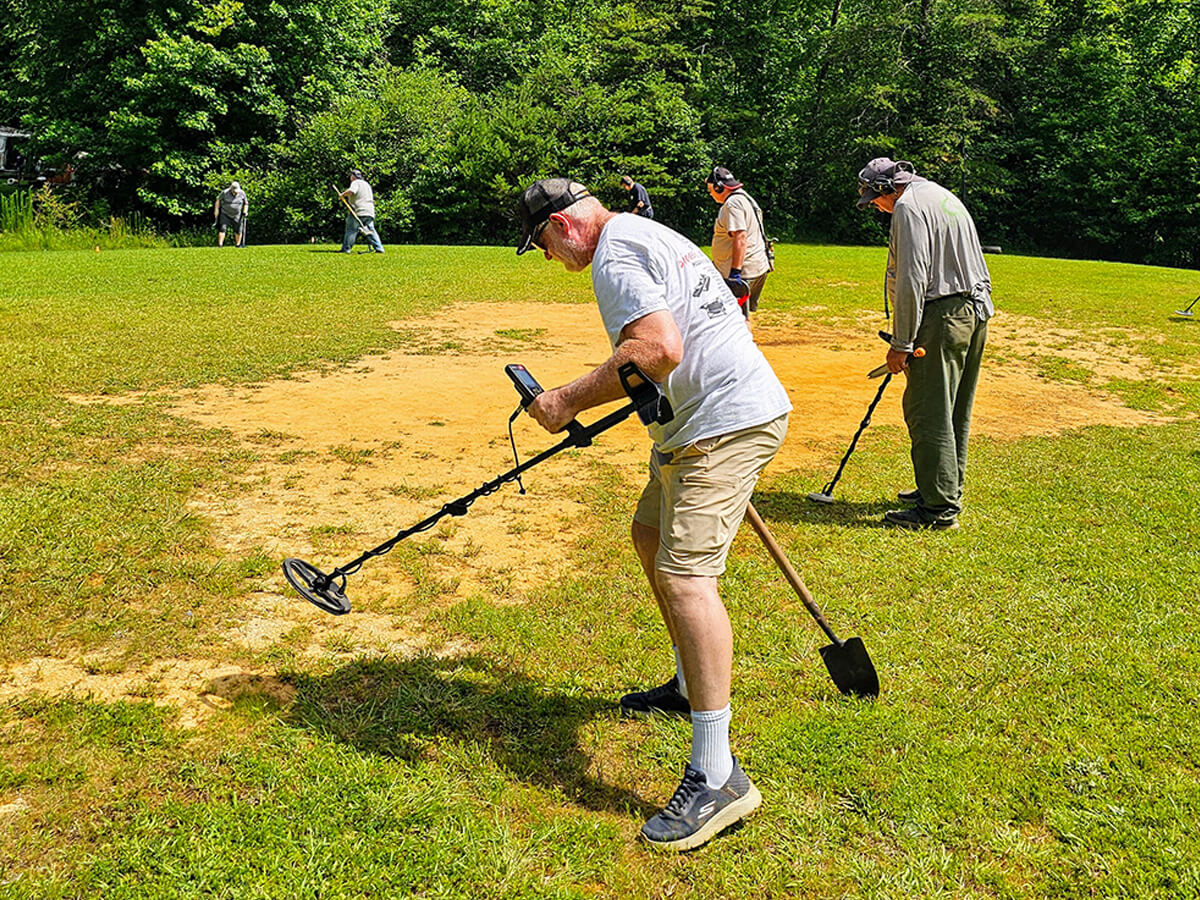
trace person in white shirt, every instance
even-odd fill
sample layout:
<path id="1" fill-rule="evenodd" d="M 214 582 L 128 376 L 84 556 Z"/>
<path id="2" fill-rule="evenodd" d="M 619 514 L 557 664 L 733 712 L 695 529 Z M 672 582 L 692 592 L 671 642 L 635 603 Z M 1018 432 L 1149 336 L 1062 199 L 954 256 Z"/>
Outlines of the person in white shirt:
<path id="1" fill-rule="evenodd" d="M 535 247 L 573 273 L 592 267 L 592 287 L 613 350 L 608 360 L 570 383 L 542 393 L 530 405 L 527 412 L 550 433 L 560 431 L 582 411 L 624 397 L 617 371 L 631 361 L 663 389 L 676 415 L 669 423 L 649 425 L 652 446 L 648 480 L 633 516 L 632 539 L 675 649 L 676 675 L 664 685 L 621 698 L 624 714 L 690 714 L 693 734 L 691 758 L 679 787 L 664 810 L 644 824 L 641 834 L 656 849 L 686 850 L 698 846 L 760 805 L 761 795 L 733 758 L 729 743 L 732 630 L 716 584 L 758 477 L 782 444 L 791 407 L 789 397 L 748 332 L 729 287 L 702 251 L 684 237 L 651 219 L 607 210 L 584 186 L 563 177 L 536 181 L 522 193 L 517 209 L 522 231 L 517 254 Z"/>
<path id="2" fill-rule="evenodd" d="M 217 243 L 218 247 L 223 247 L 228 229 L 233 228 L 235 246 L 240 247 L 243 242 L 245 223 L 248 216 L 248 198 L 237 181 L 232 181 L 229 187 L 221 191 L 214 204 L 214 218 L 218 227 Z"/>
<path id="3" fill-rule="evenodd" d="M 353 169 L 351 173 L 351 184 L 345 191 L 340 192 L 340 196 L 350 204 L 350 210 L 347 214 L 341 253 L 350 253 L 361 230 L 374 252 L 381 254 L 385 252 L 379 235 L 375 227 L 375 207 L 372 186 L 364 179 L 361 170 Z"/>

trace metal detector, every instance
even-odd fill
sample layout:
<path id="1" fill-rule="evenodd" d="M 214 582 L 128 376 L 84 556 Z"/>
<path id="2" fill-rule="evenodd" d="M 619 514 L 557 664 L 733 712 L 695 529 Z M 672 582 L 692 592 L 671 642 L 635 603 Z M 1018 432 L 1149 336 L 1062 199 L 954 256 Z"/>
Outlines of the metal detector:
<path id="1" fill-rule="evenodd" d="M 776 563 L 807 609 L 832 643 L 819 649 L 820 654 L 835 685 L 842 694 L 852 694 L 869 698 L 878 696 L 880 687 L 877 673 L 860 637 L 839 639 L 828 624 L 812 596 L 752 504 L 747 505 L 746 517 Z"/>
<path id="2" fill-rule="evenodd" d="M 327 574 L 299 558 L 287 558 L 282 565 L 287 580 L 300 595 L 321 609 L 335 615 L 347 614 L 352 607 L 345 593 L 346 577 L 358 571 L 367 560 L 387 553 L 403 539 L 431 528 L 445 516 L 463 516 L 478 497 L 493 493 L 506 483 L 519 480 L 522 473 L 568 448 L 590 446 L 595 436 L 613 427 L 635 413 L 643 424 L 665 424 L 673 419 L 673 410 L 659 386 L 650 380 L 633 362 L 619 366 L 618 373 L 622 386 L 632 402 L 586 427 L 574 419 L 566 427 L 567 437 L 555 445 L 480 486 L 468 494 L 443 505 L 439 511 L 418 523 L 399 532 L 382 544 Z M 510 418 L 510 422 L 542 392 L 542 388 L 524 366 L 510 363 L 504 369 L 520 396 L 520 405 Z"/>
<path id="3" fill-rule="evenodd" d="M 1194 317 L 1193 308 L 1200 299 L 1200 295 L 1199 295 L 1189 303 L 1188 306 L 1181 310 L 1175 310 L 1174 315 L 1181 317 L 1192 318 Z"/>
<path id="4" fill-rule="evenodd" d="M 847 463 L 854 450 L 861 435 L 869 425 L 874 411 L 893 376 L 885 363 L 871 370 L 868 374 L 868 379 L 885 376 L 877 392 L 855 434 L 832 479 L 819 491 L 809 493 L 806 498 L 816 503 L 829 504 L 833 503 L 833 491 L 840 478 Z M 908 356 L 908 361 L 925 356 L 925 348 L 918 347 Z M 890 341 L 890 335 L 880 331 L 881 337 Z"/>

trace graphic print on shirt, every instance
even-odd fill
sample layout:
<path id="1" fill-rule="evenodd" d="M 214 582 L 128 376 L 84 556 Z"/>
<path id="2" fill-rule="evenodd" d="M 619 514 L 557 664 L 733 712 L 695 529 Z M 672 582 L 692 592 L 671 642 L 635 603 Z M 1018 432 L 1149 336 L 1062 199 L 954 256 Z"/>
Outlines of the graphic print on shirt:
<path id="1" fill-rule="evenodd" d="M 699 308 L 704 309 L 710 319 L 724 315 L 729 311 L 720 296 L 706 303 L 701 303 Z M 692 293 L 692 298 L 699 299 L 711 293 L 713 282 L 709 274 L 701 274 Z M 685 257 L 681 264 L 681 268 L 689 262 L 695 262 L 695 258 Z"/>

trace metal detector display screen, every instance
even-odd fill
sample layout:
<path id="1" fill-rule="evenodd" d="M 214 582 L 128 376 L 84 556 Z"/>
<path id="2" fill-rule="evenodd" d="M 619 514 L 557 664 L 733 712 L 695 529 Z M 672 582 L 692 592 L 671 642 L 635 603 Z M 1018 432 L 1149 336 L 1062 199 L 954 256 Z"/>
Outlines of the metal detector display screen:
<path id="1" fill-rule="evenodd" d="M 543 392 L 542 388 L 524 366 L 517 364 L 510 364 L 505 366 L 505 372 L 513 382 L 522 399 L 523 405 L 527 405 L 538 395 Z"/>

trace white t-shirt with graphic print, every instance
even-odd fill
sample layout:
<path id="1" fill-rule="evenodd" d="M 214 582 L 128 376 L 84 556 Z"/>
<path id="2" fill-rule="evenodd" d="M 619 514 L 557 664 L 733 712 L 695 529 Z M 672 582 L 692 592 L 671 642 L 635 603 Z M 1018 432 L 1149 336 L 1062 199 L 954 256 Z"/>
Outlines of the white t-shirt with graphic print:
<path id="1" fill-rule="evenodd" d="M 593 289 L 610 342 L 615 349 L 621 330 L 628 324 L 655 311 L 669 311 L 682 336 L 682 359 L 662 386 L 676 414 L 672 422 L 647 428 L 658 450 L 670 452 L 700 440 L 767 423 L 792 410 L 788 395 L 753 339 L 733 295 L 707 256 L 687 238 L 652 220 L 626 213 L 612 218 L 603 229 L 592 262 Z"/>

